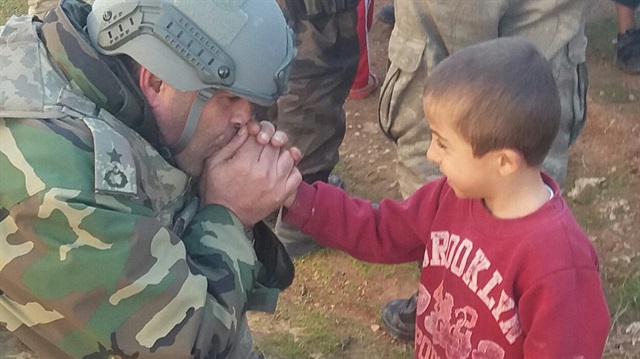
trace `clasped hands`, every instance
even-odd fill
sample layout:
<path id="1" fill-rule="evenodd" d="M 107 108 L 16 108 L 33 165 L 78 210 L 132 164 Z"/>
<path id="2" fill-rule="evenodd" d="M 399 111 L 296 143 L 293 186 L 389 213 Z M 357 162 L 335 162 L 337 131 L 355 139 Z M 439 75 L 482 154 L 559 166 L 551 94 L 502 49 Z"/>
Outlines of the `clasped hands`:
<path id="1" fill-rule="evenodd" d="M 251 226 L 282 206 L 290 206 L 293 202 L 302 177 L 296 166 L 302 157 L 300 150 L 294 147 L 286 148 L 288 138 L 284 132 L 275 130 L 273 124 L 265 121 L 260 123 L 252 122 L 240 128 L 230 142 L 205 161 L 199 188 L 199 193 L 203 204 L 217 204 L 225 207 L 234 213 L 244 225 Z"/>

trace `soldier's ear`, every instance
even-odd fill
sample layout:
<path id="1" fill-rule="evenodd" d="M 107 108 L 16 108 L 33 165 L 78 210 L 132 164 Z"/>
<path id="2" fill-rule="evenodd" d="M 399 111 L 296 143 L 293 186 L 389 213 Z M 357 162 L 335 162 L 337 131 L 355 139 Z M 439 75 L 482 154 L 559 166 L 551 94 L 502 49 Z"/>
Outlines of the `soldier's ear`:
<path id="1" fill-rule="evenodd" d="M 151 107 L 155 105 L 159 95 L 160 95 L 161 89 L 163 83 L 162 80 L 153 74 L 144 67 L 141 67 L 139 74 L 139 86 L 144 96 Z"/>

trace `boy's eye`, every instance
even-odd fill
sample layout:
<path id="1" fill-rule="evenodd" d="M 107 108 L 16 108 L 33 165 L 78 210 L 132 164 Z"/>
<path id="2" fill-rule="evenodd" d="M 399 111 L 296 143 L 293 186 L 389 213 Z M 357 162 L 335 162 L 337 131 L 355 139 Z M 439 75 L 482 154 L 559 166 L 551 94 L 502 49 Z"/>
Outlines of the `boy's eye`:
<path id="1" fill-rule="evenodd" d="M 446 149 L 446 146 L 439 140 L 441 139 L 436 139 L 435 142 L 436 140 L 436 144 L 439 148 L 443 149 Z"/>

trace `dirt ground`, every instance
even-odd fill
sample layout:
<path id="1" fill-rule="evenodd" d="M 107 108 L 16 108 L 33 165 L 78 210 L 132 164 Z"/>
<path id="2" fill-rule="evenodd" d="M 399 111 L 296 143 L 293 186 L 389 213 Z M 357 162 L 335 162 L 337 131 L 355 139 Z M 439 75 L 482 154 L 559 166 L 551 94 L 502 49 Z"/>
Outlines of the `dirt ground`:
<path id="1" fill-rule="evenodd" d="M 609 0 L 600 0 L 594 11 L 588 28 L 589 44 L 587 59 L 590 78 L 588 120 L 585 130 L 571 150 L 569 173 L 565 196 L 581 224 L 598 250 L 601 260 L 603 283 L 609 300 L 613 323 L 604 358 L 640 358 L 640 210 L 640 76 L 631 76 L 618 71 L 614 65 L 613 40 L 617 31 L 613 6 Z M 292 287 L 283 293 L 276 315 L 251 315 L 251 322 L 259 345 L 270 358 L 412 358 L 412 345 L 398 342 L 387 336 L 379 325 L 379 310 L 388 300 L 409 295 L 416 289 L 418 274 L 417 265 L 383 266 L 364 264 L 335 251 L 325 250 L 297 261 L 297 277 Z M 377 120 L 377 92 L 367 99 L 355 101 L 349 99 L 345 105 L 348 129 L 341 151 L 342 159 L 337 169 L 346 182 L 350 193 L 376 201 L 383 197 L 399 198 L 395 172 L 395 148 L 379 131 Z M 384 77 L 387 64 L 387 46 L 391 28 L 375 20 L 370 36 L 372 71 Z M 390 2 L 382 0 L 376 2 L 376 8 Z"/>

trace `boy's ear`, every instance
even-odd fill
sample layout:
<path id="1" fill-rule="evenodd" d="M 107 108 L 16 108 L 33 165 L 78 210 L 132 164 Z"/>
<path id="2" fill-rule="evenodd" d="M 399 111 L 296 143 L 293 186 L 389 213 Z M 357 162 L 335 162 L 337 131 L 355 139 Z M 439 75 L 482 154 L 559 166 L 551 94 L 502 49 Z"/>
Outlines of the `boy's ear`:
<path id="1" fill-rule="evenodd" d="M 524 159 L 520 152 L 515 150 L 509 149 L 503 149 L 498 151 L 497 156 L 498 167 L 498 171 L 501 176 L 507 176 L 512 174 L 522 167 L 524 163 Z"/>

